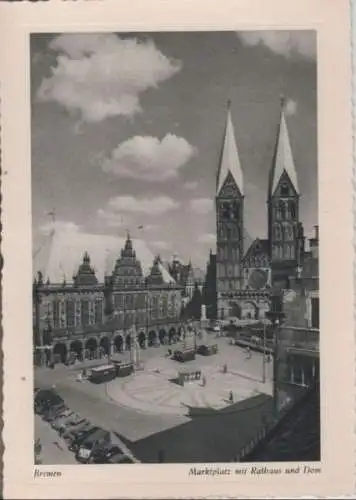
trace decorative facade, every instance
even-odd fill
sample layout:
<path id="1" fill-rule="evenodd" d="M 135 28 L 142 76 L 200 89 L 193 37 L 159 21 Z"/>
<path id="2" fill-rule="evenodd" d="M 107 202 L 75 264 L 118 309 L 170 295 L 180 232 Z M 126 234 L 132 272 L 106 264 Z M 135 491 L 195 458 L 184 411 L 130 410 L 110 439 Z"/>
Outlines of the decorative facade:
<path id="1" fill-rule="evenodd" d="M 245 196 L 243 174 L 236 142 L 229 103 L 226 124 L 218 172 L 215 202 L 216 206 L 216 231 L 217 235 L 216 258 L 216 306 L 212 300 L 208 306 L 212 309 L 216 309 L 218 318 L 262 319 L 269 308 L 269 296 L 272 287 L 288 289 L 292 280 L 302 270 L 304 254 L 304 239 L 303 228 L 299 216 L 299 200 L 300 194 L 285 116 L 284 101 L 282 101 L 279 125 L 267 192 L 267 212 L 268 216 L 267 229 L 268 239 L 256 238 L 249 247 L 245 249 L 246 237 L 244 215 Z"/>
<path id="2" fill-rule="evenodd" d="M 172 280 L 168 282 L 164 278 L 164 271 L 159 258 L 155 258 L 148 275 L 144 276 L 140 260 L 136 256 L 129 234 L 111 273 L 103 283 L 99 283 L 94 269 L 91 265 L 89 253 L 85 252 L 80 266 L 71 283 L 52 284 L 48 281 L 44 282 L 40 271 L 33 285 L 33 322 L 36 363 L 51 362 L 68 362 L 76 358 L 82 359 L 110 355 L 117 351 L 130 350 L 134 334 L 142 349 L 157 343 L 171 343 L 178 340 L 180 333 L 180 317 L 182 294 L 182 288 Z"/>

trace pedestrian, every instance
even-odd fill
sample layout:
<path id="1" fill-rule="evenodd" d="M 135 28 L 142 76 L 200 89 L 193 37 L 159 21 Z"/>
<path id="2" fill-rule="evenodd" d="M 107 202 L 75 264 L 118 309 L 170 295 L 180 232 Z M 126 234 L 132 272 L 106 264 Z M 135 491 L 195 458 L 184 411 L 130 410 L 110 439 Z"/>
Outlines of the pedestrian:
<path id="1" fill-rule="evenodd" d="M 223 366 L 223 373 L 227 373 L 227 365 L 226 362 Z"/>
<path id="2" fill-rule="evenodd" d="M 233 403 L 233 393 L 231 390 L 229 394 L 229 399 L 230 403 Z"/>

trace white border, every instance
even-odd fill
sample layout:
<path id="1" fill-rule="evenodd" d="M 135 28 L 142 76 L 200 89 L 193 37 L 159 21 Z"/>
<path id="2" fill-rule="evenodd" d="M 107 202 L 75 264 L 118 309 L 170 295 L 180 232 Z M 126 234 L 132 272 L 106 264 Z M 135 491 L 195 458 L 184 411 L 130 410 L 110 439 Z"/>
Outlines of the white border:
<path id="1" fill-rule="evenodd" d="M 0 4 L 0 64 L 2 111 L 2 168 L 6 173 L 3 177 L 3 251 L 5 266 L 3 272 L 4 383 L 5 498 L 149 498 L 265 496 L 338 495 L 352 494 L 354 487 L 354 373 L 353 300 L 352 191 L 351 84 L 348 4 L 347 0 L 270 0 L 267 7 L 264 0 L 185 1 L 142 0 L 134 2 L 126 0 L 65 2 L 53 1 L 33 4 L 23 3 Z M 45 470 L 61 470 L 63 474 L 59 479 L 33 479 L 32 349 L 32 292 L 30 151 L 29 64 L 28 32 L 100 31 L 214 30 L 260 29 L 318 29 L 318 105 L 320 257 L 322 418 L 322 475 L 246 477 L 224 477 L 205 478 L 188 476 L 189 465 L 141 465 L 115 467 L 77 466 L 46 467 Z"/>

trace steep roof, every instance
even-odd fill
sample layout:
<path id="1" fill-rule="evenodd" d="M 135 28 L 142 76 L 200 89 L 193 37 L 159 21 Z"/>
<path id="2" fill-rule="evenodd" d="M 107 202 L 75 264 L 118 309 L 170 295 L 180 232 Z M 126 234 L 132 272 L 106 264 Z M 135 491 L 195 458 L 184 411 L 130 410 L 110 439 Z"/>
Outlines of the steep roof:
<path id="1" fill-rule="evenodd" d="M 243 175 L 236 143 L 234 129 L 231 114 L 230 103 L 229 103 L 224 137 L 218 173 L 217 184 L 217 195 L 219 194 L 227 177 L 229 172 L 230 172 L 242 196 L 244 194 L 243 179 Z"/>
<path id="2" fill-rule="evenodd" d="M 291 148 L 289 135 L 286 121 L 284 104 L 284 100 L 282 98 L 282 104 L 281 109 L 280 120 L 276 144 L 270 176 L 269 195 L 273 196 L 283 173 L 286 172 L 295 189 L 296 193 L 299 194 L 299 191 L 297 175 Z"/>
<path id="3" fill-rule="evenodd" d="M 269 243 L 268 239 L 264 239 L 256 238 L 250 245 L 245 253 L 244 258 L 245 259 L 247 259 L 250 255 L 250 254 L 254 252 L 259 254 L 260 255 L 269 255 Z"/>
<path id="4" fill-rule="evenodd" d="M 33 275 L 36 276 L 38 271 L 42 272 L 44 281 L 49 279 L 51 283 L 60 283 L 64 280 L 68 283 L 73 283 L 73 275 L 77 274 L 81 262 L 86 251 L 90 257 L 90 262 L 94 269 L 99 282 L 103 282 L 105 275 L 110 275 L 114 269 L 116 260 L 120 257 L 120 251 L 124 247 L 126 238 L 115 236 L 102 235 L 71 231 L 64 231 L 58 230 L 52 232 L 45 240 L 42 246 L 33 254 Z M 143 240 L 133 239 L 132 243 L 138 258 L 141 262 L 143 272 L 146 277 L 149 273 L 154 259 L 154 255 L 149 249 Z M 174 280 L 162 264 L 159 264 L 162 275 L 165 283 L 174 282 Z"/>

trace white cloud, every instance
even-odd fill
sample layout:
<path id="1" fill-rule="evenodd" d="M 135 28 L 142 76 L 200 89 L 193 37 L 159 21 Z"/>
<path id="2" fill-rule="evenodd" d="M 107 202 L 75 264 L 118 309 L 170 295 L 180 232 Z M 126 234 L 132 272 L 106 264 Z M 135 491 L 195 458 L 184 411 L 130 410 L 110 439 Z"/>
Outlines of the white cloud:
<path id="1" fill-rule="evenodd" d="M 143 224 L 143 228 L 142 226 L 141 230 L 146 231 L 154 231 L 158 229 L 159 227 L 159 225 L 157 224 Z"/>
<path id="2" fill-rule="evenodd" d="M 188 190 L 193 190 L 197 188 L 198 184 L 198 182 L 196 181 L 188 181 L 183 184 L 183 187 Z"/>
<path id="3" fill-rule="evenodd" d="M 63 233 L 64 232 L 71 233 L 75 232 L 79 232 L 81 228 L 76 223 L 69 221 L 65 221 L 59 220 L 57 221 L 51 221 L 46 223 L 42 225 L 38 228 L 39 233 L 43 235 L 48 235 L 52 232 L 54 231 Z"/>
<path id="4" fill-rule="evenodd" d="M 171 198 L 166 196 L 160 196 L 156 197 L 139 199 L 132 196 L 119 196 L 109 200 L 109 205 L 110 209 L 120 212 L 144 213 L 152 215 L 160 215 L 168 211 L 176 210 L 180 205 L 180 204 Z"/>
<path id="5" fill-rule="evenodd" d="M 161 250 L 167 250 L 171 248 L 171 244 L 165 241 L 161 240 L 159 240 L 151 242 L 152 246 L 153 246 Z"/>
<path id="6" fill-rule="evenodd" d="M 209 198 L 198 198 L 194 200 L 191 200 L 190 205 L 191 209 L 198 214 L 204 215 L 205 214 L 209 213 L 213 208 L 213 200 Z"/>
<path id="7" fill-rule="evenodd" d="M 131 226 L 131 218 L 127 218 L 126 214 L 124 218 L 121 213 L 116 213 L 111 210 L 98 208 L 97 214 L 100 218 L 104 220 L 108 227 L 117 227 L 119 228 Z"/>
<path id="8" fill-rule="evenodd" d="M 297 102 L 291 99 L 288 99 L 285 105 L 285 109 L 286 115 L 291 116 L 296 114 L 297 112 Z"/>
<path id="9" fill-rule="evenodd" d="M 51 76 L 43 79 L 37 93 L 39 101 L 52 101 L 64 107 L 67 111 L 77 113 L 84 122 L 99 122 L 109 117 L 120 115 L 131 116 L 140 110 L 139 95 L 151 88 L 157 88 L 160 83 L 170 78 L 180 70 L 182 63 L 170 59 L 157 49 L 152 41 L 141 41 L 136 38 L 120 38 L 113 34 L 62 34 L 50 42 L 49 48 L 57 54 L 55 66 L 51 68 Z"/>
<path id="10" fill-rule="evenodd" d="M 289 57 L 295 55 L 299 55 L 309 59 L 316 59 L 316 37 L 314 32 L 298 31 L 266 31 L 236 32 L 245 45 L 249 46 L 253 46 L 261 44 L 266 46 L 275 53 Z"/>
<path id="11" fill-rule="evenodd" d="M 195 148 L 190 145 L 184 138 L 172 134 L 168 134 L 160 141 L 158 138 L 146 136 L 136 136 L 129 139 L 118 145 L 118 147 L 112 151 L 110 158 L 102 160 L 101 165 L 103 170 L 108 173 L 112 173 L 120 177 L 139 179 L 147 181 L 159 182 L 177 177 L 179 170 L 192 158 L 195 153 Z"/>
<path id="12" fill-rule="evenodd" d="M 215 244 L 216 242 L 216 235 L 212 233 L 205 233 L 207 234 L 202 234 L 198 236 L 198 242 L 201 243 Z"/>

